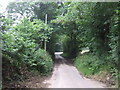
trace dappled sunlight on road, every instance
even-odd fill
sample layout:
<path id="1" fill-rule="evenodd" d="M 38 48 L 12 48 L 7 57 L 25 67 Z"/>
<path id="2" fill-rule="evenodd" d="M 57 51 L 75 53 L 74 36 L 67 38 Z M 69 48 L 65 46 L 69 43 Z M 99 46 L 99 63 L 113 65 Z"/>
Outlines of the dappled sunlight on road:
<path id="1" fill-rule="evenodd" d="M 64 53 L 62 52 L 55 52 L 55 54 L 59 54 L 59 55 Z"/>

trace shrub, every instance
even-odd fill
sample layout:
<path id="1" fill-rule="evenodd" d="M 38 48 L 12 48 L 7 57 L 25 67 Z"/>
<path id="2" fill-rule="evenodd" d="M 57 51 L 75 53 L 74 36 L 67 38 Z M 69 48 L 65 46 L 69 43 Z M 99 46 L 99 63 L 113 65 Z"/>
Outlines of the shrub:
<path id="1" fill-rule="evenodd" d="M 28 63 L 31 68 L 37 69 L 40 73 L 42 75 L 47 75 L 52 69 L 52 65 L 53 65 L 51 57 L 45 50 L 39 49 L 37 51 L 36 50 L 32 56 L 33 58 L 31 61 L 30 59 Z"/>
<path id="2" fill-rule="evenodd" d="M 80 71 L 85 75 L 89 75 L 98 73 L 100 70 L 98 70 L 102 67 L 103 63 L 95 56 L 92 54 L 89 53 L 85 54 L 77 56 L 74 63 L 75 65 L 78 69 Z"/>

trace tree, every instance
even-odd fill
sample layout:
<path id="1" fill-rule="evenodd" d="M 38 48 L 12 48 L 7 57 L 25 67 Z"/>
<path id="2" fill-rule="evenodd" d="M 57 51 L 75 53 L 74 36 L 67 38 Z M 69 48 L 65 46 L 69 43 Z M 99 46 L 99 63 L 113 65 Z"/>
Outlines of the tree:
<path id="1" fill-rule="evenodd" d="M 91 3 L 85 4 L 87 3 L 77 3 L 73 2 L 71 3 L 69 2 L 67 3 L 62 4 L 62 11 L 60 8 L 60 15 L 58 15 L 58 16 L 54 21 L 53 19 L 52 23 L 55 23 L 63 25 L 64 29 L 64 33 L 65 31 L 67 36 L 68 34 L 69 38 L 68 41 L 65 42 L 69 43 L 66 45 L 69 45 L 69 50 L 67 52 L 71 55 L 69 56 L 73 55 L 74 58 L 77 54 L 82 45 L 81 45 L 83 41 L 85 37 L 85 36 L 89 35 L 86 33 L 88 33 L 89 25 L 88 28 L 85 26 L 91 22 L 89 21 L 91 16 L 90 17 L 91 8 L 95 5 Z M 84 35 L 84 33 L 87 34 L 87 35 Z M 89 41 L 88 39 L 85 40 Z M 77 48 L 80 47 L 79 49 Z M 88 30 L 85 30 L 86 29 Z"/>
<path id="2" fill-rule="evenodd" d="M 17 17 L 14 19 L 19 19 L 20 15 L 22 17 L 34 17 L 33 9 L 32 4 L 33 4 L 35 3 L 25 2 L 11 2 L 7 7 L 7 9 L 8 13 L 12 15 L 13 17 Z"/>

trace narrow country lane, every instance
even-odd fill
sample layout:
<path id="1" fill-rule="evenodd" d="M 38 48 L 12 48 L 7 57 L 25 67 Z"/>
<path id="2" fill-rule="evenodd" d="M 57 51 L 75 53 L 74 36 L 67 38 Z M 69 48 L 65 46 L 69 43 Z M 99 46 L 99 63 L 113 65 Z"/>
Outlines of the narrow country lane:
<path id="1" fill-rule="evenodd" d="M 52 77 L 48 80 L 45 81 L 49 84 L 48 88 L 105 88 L 106 85 L 105 85 L 100 82 L 89 79 L 86 78 L 81 75 L 80 74 L 76 68 L 74 66 L 70 65 L 69 65 L 65 63 L 67 61 L 62 57 L 61 57 L 59 53 L 56 53 L 56 60 L 61 61 L 61 63 L 55 64 L 55 65 Z"/>

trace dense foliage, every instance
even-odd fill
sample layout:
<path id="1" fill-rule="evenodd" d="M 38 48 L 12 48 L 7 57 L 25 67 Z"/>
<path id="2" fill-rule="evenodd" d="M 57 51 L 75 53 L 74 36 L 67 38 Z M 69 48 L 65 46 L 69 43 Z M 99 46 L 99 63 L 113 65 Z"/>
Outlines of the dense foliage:
<path id="1" fill-rule="evenodd" d="M 56 2 L 58 3 L 53 2 L 49 3 L 45 2 L 46 3 L 38 2 L 22 2 L 18 3 L 11 3 L 7 8 L 8 16 L 0 16 L 2 32 L 1 34 L 2 38 L 2 53 L 13 59 L 12 64 L 21 67 L 23 63 L 30 69 L 39 71 L 42 74 L 47 74 L 50 72 L 52 65 L 52 60 L 50 56 L 51 54 L 54 59 L 54 51 L 62 51 L 64 52 L 63 56 L 66 56 L 70 58 L 74 58 L 76 67 L 85 74 L 88 75 L 99 73 L 100 71 L 105 69 L 109 71 L 116 80 L 120 76 L 118 73 L 119 68 L 118 68 L 120 57 L 120 27 L 119 23 L 120 13 L 120 3 L 116 2 L 94 2 L 96 3 L 88 2 L 90 3 L 82 2 Z M 83 51 L 83 47 L 89 49 L 89 54 L 81 54 L 81 51 Z M 46 52 L 48 50 L 49 54 Z"/>
<path id="2" fill-rule="evenodd" d="M 43 50 L 39 48 L 41 47 L 42 49 L 42 44 L 41 44 L 43 40 L 48 40 L 48 35 L 50 35 L 52 31 L 52 28 L 45 24 L 41 21 L 36 19 L 34 21 L 30 21 L 30 20 L 25 18 L 18 24 L 13 26 L 11 19 L 8 19 L 4 17 L 0 19 L 4 21 L 3 23 L 2 21 L 2 34 L 1 32 L 2 38 L 2 50 L 3 54 L 7 55 L 15 60 L 11 61 L 12 63 L 13 64 L 19 67 L 22 67 L 22 64 L 24 64 L 28 66 L 29 68 L 34 69 L 40 71 L 41 74 L 46 74 L 51 70 L 52 66 L 52 60 L 50 56 Z"/>
<path id="3" fill-rule="evenodd" d="M 119 8 L 118 3 L 107 2 L 101 3 L 103 2 L 91 3 L 83 3 L 85 2 L 79 3 L 71 2 L 61 3 L 60 15 L 54 20 L 51 22 L 54 23 L 61 24 L 63 28 L 67 35 L 64 46 L 64 52 L 65 56 L 71 57 L 73 58 L 77 56 L 78 54 L 78 56 L 75 60 L 75 64 L 83 73 L 87 73 L 87 70 L 89 74 L 93 74 L 96 72 L 102 71 L 101 70 L 101 68 L 105 67 L 112 75 L 116 77 L 116 79 L 119 77 L 118 72 L 119 48 L 119 31 L 118 26 L 119 28 L 118 21 L 119 21 L 118 18 L 119 18 L 117 13 L 119 12 L 118 8 Z M 83 50 L 82 49 L 82 48 L 89 48 L 91 54 L 89 55 L 82 55 L 78 53 Z M 88 69 L 90 68 L 91 70 Z"/>

